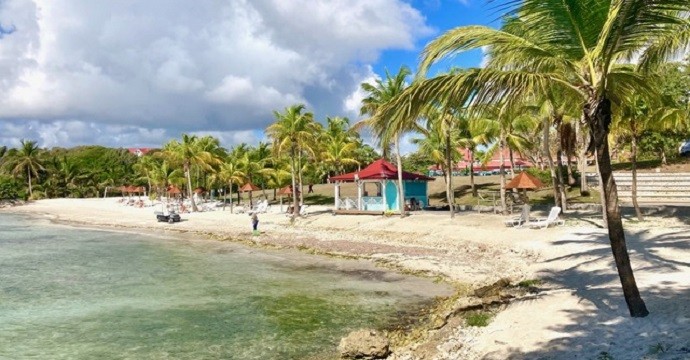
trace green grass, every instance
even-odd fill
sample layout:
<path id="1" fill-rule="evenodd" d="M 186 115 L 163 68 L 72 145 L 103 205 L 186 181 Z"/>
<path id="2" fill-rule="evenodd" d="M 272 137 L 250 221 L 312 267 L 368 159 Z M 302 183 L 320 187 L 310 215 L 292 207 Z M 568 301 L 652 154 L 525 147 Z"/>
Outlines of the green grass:
<path id="1" fill-rule="evenodd" d="M 312 187 L 315 193 L 307 194 L 308 187 L 304 186 L 305 203 L 309 205 L 330 205 L 334 203 L 334 184 L 316 184 Z M 469 176 L 454 176 L 453 183 L 455 197 L 457 205 L 476 205 L 480 203 L 477 198 L 472 196 Z M 437 177 L 435 181 L 429 182 L 428 191 L 431 206 L 446 206 L 446 185 L 443 177 Z M 600 203 L 600 195 L 594 188 L 590 188 L 590 194 L 586 196 L 580 195 L 579 186 L 570 187 L 567 191 L 568 203 Z M 496 175 L 489 176 L 474 176 L 475 184 L 478 191 L 492 191 L 496 193 L 500 191 L 500 176 Z M 553 204 L 553 190 L 550 186 L 534 191 L 528 191 L 529 202 L 533 205 L 544 205 Z M 678 158 L 680 159 L 669 159 L 669 166 L 663 171 L 690 171 L 690 159 Z M 340 185 L 340 193 L 342 198 L 346 197 L 357 198 L 357 186 L 353 183 L 345 183 Z M 660 167 L 660 160 L 638 161 L 638 170 L 647 171 Z M 631 167 L 630 162 L 612 163 L 613 171 L 628 171 Z M 274 201 L 274 191 L 272 189 L 264 191 L 273 204 L 279 203 L 280 196 L 276 196 Z M 256 201 L 264 195 L 262 191 L 257 191 L 253 194 Z M 372 184 L 367 184 L 365 189 L 371 193 L 376 187 Z M 283 196 L 283 204 L 291 201 L 290 196 Z M 248 197 L 248 193 L 244 193 L 240 195 L 245 203 Z M 597 172 L 593 166 L 589 166 L 586 172 Z M 485 205 L 490 204 L 481 202 Z"/>
<path id="2" fill-rule="evenodd" d="M 468 326 L 481 327 L 487 327 L 490 321 L 493 316 L 493 314 L 486 312 L 473 312 L 467 314 L 465 319 Z"/>
<path id="3" fill-rule="evenodd" d="M 517 285 L 518 287 L 527 288 L 536 286 L 541 284 L 541 280 L 537 279 L 527 279 L 529 280 L 524 280 L 518 283 Z"/>

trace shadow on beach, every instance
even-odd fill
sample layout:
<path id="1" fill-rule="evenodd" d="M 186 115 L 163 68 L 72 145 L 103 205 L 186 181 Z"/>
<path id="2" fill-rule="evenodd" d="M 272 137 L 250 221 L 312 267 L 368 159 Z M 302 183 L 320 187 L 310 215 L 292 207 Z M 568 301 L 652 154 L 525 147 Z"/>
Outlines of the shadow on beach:
<path id="1" fill-rule="evenodd" d="M 690 268 L 690 240 L 685 229 L 658 234 L 645 230 L 626 231 L 626 238 L 639 289 L 650 313 L 646 318 L 631 318 L 628 314 L 608 241 L 608 235 L 604 233 L 575 233 L 553 244 L 557 245 L 581 247 L 582 251 L 545 260 L 545 265 L 567 262 L 571 267 L 559 270 L 547 270 L 539 274 L 549 288 L 569 290 L 582 306 L 559 311 L 561 317 L 565 317 L 568 321 L 543 329 L 558 335 L 537 344 L 539 349 L 526 352 L 514 347 L 487 354 L 484 359 L 683 359 L 690 359 L 690 334 L 687 330 L 690 325 L 690 285 L 687 281 Z"/>

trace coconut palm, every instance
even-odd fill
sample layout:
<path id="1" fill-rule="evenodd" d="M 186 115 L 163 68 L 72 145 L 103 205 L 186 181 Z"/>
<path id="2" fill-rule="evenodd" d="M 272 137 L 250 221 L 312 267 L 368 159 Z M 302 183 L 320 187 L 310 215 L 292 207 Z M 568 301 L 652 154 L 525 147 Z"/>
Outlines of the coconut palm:
<path id="1" fill-rule="evenodd" d="M 416 126 L 414 121 L 397 122 L 400 126 L 391 126 L 392 122 L 390 117 L 386 116 L 380 110 L 386 105 L 390 103 L 398 97 L 403 91 L 407 85 L 406 79 L 411 73 L 410 69 L 404 66 L 399 69 L 397 74 L 393 76 L 386 70 L 386 80 L 377 79 L 375 85 L 367 83 L 360 84 L 362 89 L 369 94 L 362 102 L 360 111 L 361 115 L 369 115 L 370 117 L 359 122 L 355 127 L 359 128 L 363 126 L 367 126 L 371 129 L 378 140 L 383 152 L 383 156 L 386 157 L 388 146 L 392 141 L 396 149 L 396 159 L 398 171 L 398 194 L 401 216 L 405 216 L 404 191 L 402 177 L 402 160 L 400 152 L 400 139 L 403 134 Z"/>
<path id="2" fill-rule="evenodd" d="M 455 203 L 452 176 L 455 160 L 459 157 L 459 152 L 456 145 L 460 127 L 459 122 L 468 120 L 463 118 L 460 111 L 432 106 L 426 112 L 426 126 L 419 130 L 425 137 L 417 139 L 413 139 L 413 143 L 417 144 L 420 151 L 426 154 L 438 164 L 440 164 L 445 176 L 447 202 L 449 206 L 450 217 L 454 219 L 455 213 Z"/>
<path id="3" fill-rule="evenodd" d="M 221 164 L 220 169 L 217 175 L 223 181 L 228 184 L 229 188 L 230 202 L 230 211 L 233 212 L 233 203 L 232 199 L 233 195 L 233 186 L 235 185 L 240 186 L 246 182 L 247 180 L 246 174 L 242 170 L 242 165 L 240 164 L 240 160 L 232 156 L 228 156 L 225 161 Z M 225 204 L 226 202 L 224 198 L 223 205 L 223 209 L 225 209 Z"/>
<path id="4" fill-rule="evenodd" d="M 5 159 L 4 164 L 14 176 L 26 176 L 28 187 L 29 195 L 31 198 L 33 194 L 32 179 L 38 177 L 40 171 L 44 170 L 43 162 L 40 158 L 41 151 L 36 141 L 22 139 L 20 142 L 20 147 Z"/>
<path id="5" fill-rule="evenodd" d="M 173 140 L 164 145 L 162 154 L 172 162 L 182 166 L 187 183 L 187 194 L 191 202 L 192 211 L 198 211 L 193 195 L 193 189 L 191 179 L 191 170 L 194 165 L 203 170 L 210 170 L 214 164 L 218 163 L 219 160 L 211 153 L 202 147 L 204 143 L 199 141 L 198 137 L 193 135 L 183 134 L 181 141 Z"/>
<path id="6" fill-rule="evenodd" d="M 356 151 L 360 145 L 358 141 L 357 134 L 349 125 L 349 119 L 338 117 L 329 117 L 325 128 L 321 135 L 320 144 L 320 156 L 321 162 L 325 167 L 327 174 L 340 174 L 344 172 L 346 166 L 355 166 L 360 165 L 356 158 Z"/>
<path id="7" fill-rule="evenodd" d="M 610 243 L 630 314 L 634 317 L 646 316 L 648 311 L 640 296 L 629 260 L 612 172 L 608 143 L 608 137 L 612 113 L 612 103 L 619 103 L 632 91 L 647 92 L 648 88 L 642 75 L 624 62 L 634 56 L 639 57 L 639 68 L 645 69 L 656 63 L 662 62 L 686 48 L 690 42 L 690 26 L 687 0 L 532 0 L 514 1 L 504 0 L 504 4 L 509 13 L 501 30 L 480 26 L 460 27 L 449 31 L 427 45 L 422 55 L 419 76 L 423 78 L 430 66 L 449 55 L 486 46 L 490 60 L 486 68 L 476 69 L 460 74 L 439 76 L 411 94 L 412 102 L 422 106 L 435 98 L 467 98 L 471 93 L 479 103 L 490 103 L 496 100 L 531 94 L 537 96 L 549 88 L 579 97 L 582 108 L 582 115 L 590 129 L 591 148 L 595 151 L 602 180 Z"/>
<path id="8" fill-rule="evenodd" d="M 317 132 L 317 128 L 314 121 L 312 112 L 303 113 L 306 105 L 298 104 L 286 108 L 283 113 L 275 111 L 274 114 L 276 122 L 269 126 L 266 130 L 267 135 L 273 140 L 273 149 L 277 156 L 284 155 L 288 155 L 290 159 L 290 168 L 292 181 L 293 197 L 293 207 L 292 218 L 294 219 L 299 213 L 300 204 L 298 201 L 298 185 L 298 172 L 301 168 L 302 157 L 304 152 L 312 142 Z"/>

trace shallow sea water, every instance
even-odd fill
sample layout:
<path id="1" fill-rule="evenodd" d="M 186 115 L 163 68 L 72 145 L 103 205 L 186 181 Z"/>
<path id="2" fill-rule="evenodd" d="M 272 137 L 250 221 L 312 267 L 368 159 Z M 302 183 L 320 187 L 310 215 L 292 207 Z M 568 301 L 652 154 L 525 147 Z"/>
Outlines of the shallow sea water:
<path id="1" fill-rule="evenodd" d="M 0 359 L 274 359 L 331 358 L 341 337 L 356 328 L 385 326 L 395 322 L 403 312 L 413 312 L 437 296 L 450 295 L 450 288 L 424 279 L 389 272 L 362 261 L 335 259 L 282 250 L 260 250 L 235 244 L 181 237 L 104 231 L 55 225 L 44 220 L 0 213 Z"/>

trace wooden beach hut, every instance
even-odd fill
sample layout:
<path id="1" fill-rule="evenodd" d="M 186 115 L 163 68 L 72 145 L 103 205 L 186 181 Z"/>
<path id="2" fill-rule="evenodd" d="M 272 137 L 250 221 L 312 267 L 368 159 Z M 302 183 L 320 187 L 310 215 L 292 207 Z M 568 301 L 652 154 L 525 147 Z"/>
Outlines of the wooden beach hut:
<path id="1" fill-rule="evenodd" d="M 428 207 L 428 194 L 427 181 L 434 181 L 434 178 L 419 174 L 402 171 L 404 199 L 399 199 L 398 182 L 398 168 L 383 159 L 379 159 L 360 171 L 335 176 L 330 178 L 335 187 L 335 211 L 365 212 L 380 213 L 386 211 L 399 211 L 400 201 L 404 201 L 409 209 Z M 357 187 L 357 199 L 340 197 L 340 185 L 346 182 L 355 182 Z"/>

